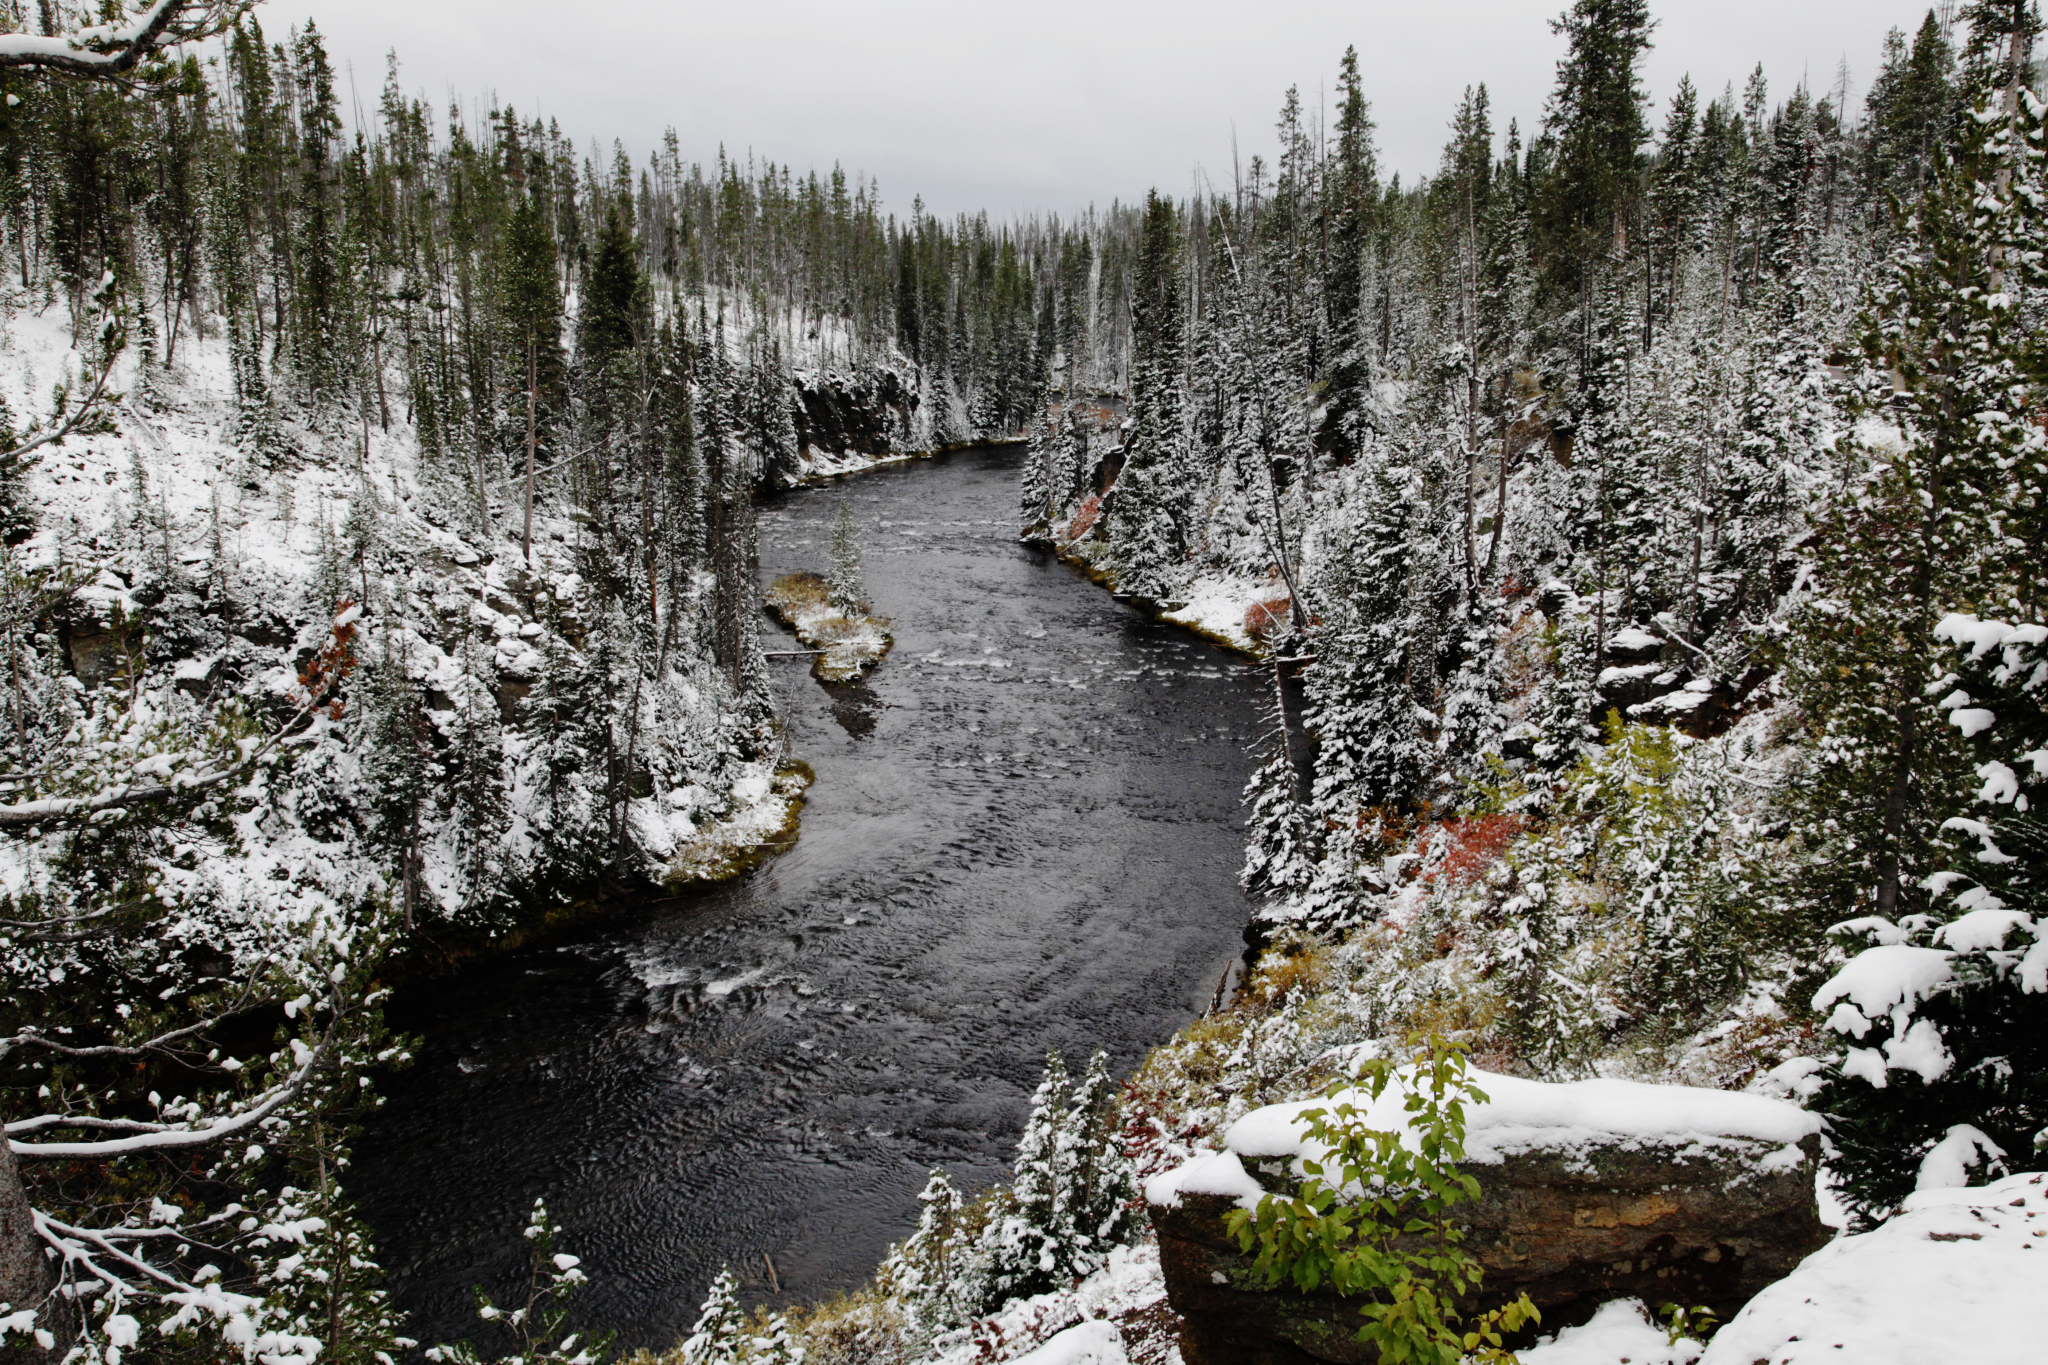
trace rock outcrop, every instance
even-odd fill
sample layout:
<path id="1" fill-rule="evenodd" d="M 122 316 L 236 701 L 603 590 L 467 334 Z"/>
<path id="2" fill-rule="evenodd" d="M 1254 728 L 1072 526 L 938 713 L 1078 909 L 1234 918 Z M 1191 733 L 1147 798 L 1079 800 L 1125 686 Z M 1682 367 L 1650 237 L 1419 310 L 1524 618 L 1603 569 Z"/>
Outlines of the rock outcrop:
<path id="1" fill-rule="evenodd" d="M 1485 1269 L 1482 1287 L 1463 1307 L 1479 1312 L 1527 1293 L 1542 1312 L 1544 1331 L 1587 1319 L 1606 1300 L 1633 1295 L 1652 1305 L 1709 1306 L 1725 1318 L 1829 1239 L 1813 1197 L 1818 1123 L 1791 1106 L 1775 1116 L 1755 1097 L 1604 1081 L 1559 1087 L 1485 1076 L 1489 1094 L 1527 1087 L 1553 1093 L 1605 1086 L 1608 1099 L 1655 1103 L 1655 1092 L 1736 1102 L 1722 1123 L 1680 1122 L 1658 1133 L 1655 1121 L 1599 1123 L 1599 1112 L 1572 1115 L 1583 1122 L 1487 1124 L 1488 1112 L 1556 1096 L 1505 1094 L 1506 1105 L 1474 1105 L 1466 1168 L 1479 1182 L 1481 1197 L 1457 1209 L 1469 1250 Z M 1226 1137 L 1226 1148 L 1147 1184 L 1170 1299 L 1185 1324 L 1181 1353 L 1187 1365 L 1302 1365 L 1312 1361 L 1367 1362 L 1376 1356 L 1356 1339 L 1356 1305 L 1329 1294 L 1267 1289 L 1224 1229 L 1225 1214 L 1267 1193 L 1295 1190 L 1302 1143 L 1291 1135 L 1300 1104 L 1249 1114 Z M 1529 1112 L 1491 1115 L 1527 1121 Z"/>
<path id="2" fill-rule="evenodd" d="M 862 367 L 854 371 L 799 371 L 792 380 L 792 414 L 795 432 L 794 461 L 764 470 L 765 480 L 772 485 L 794 485 L 813 473 L 830 473 L 908 454 L 922 445 L 916 416 L 922 401 L 914 380 L 889 367 Z"/>

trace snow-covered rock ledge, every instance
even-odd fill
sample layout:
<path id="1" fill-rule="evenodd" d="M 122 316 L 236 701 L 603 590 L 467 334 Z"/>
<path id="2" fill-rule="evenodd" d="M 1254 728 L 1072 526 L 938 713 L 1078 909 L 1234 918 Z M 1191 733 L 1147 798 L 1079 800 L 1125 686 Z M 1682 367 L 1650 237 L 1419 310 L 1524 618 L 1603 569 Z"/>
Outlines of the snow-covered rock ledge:
<path id="1" fill-rule="evenodd" d="M 1625 1297 L 1711 1307 L 1726 1317 L 1828 1240 L 1814 1197 L 1821 1119 L 1789 1103 L 1749 1094 L 1605 1079 L 1553 1084 L 1474 1071 L 1471 1079 L 1490 1099 L 1469 1107 L 1465 1168 L 1479 1181 L 1481 1197 L 1459 1211 L 1485 1275 L 1479 1309 L 1528 1293 L 1551 1327 L 1588 1318 L 1605 1301 Z M 1247 1359 L 1245 1342 L 1267 1342 L 1329 1361 L 1363 1361 L 1354 1316 L 1334 1295 L 1267 1291 L 1224 1228 L 1223 1217 L 1232 1207 L 1255 1207 L 1264 1193 L 1291 1191 L 1317 1150 L 1300 1133 L 1301 1112 L 1333 1101 L 1315 1100 L 1255 1109 L 1226 1130 L 1222 1147 L 1148 1180 L 1146 1191 L 1171 1302 L 1186 1324 L 1182 1354 L 1190 1361 Z M 1373 1129 L 1403 1130 L 1402 1092 L 1391 1086 L 1377 1102 L 1349 1094 Z"/>
<path id="2" fill-rule="evenodd" d="M 723 818 L 700 827 L 667 811 L 643 804 L 635 810 L 636 832 L 643 846 L 671 849 L 661 881 L 671 889 L 732 879 L 796 844 L 805 792 L 814 778 L 810 766 L 793 760 L 770 773 L 764 767 L 737 780 L 731 792 L 735 809 Z"/>

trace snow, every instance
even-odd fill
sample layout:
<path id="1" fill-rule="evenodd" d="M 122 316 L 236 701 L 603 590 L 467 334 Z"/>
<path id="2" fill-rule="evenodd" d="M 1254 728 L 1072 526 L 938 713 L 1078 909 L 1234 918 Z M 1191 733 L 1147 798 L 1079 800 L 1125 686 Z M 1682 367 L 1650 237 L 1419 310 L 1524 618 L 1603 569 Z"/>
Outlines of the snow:
<path id="1" fill-rule="evenodd" d="M 1641 1299 L 1629 1298 L 1604 1303 L 1589 1322 L 1539 1339 L 1539 1345 L 1516 1353 L 1523 1365 L 1688 1365 L 1700 1358 L 1703 1345 L 1686 1337 L 1672 1344 L 1666 1331 L 1651 1322 Z"/>
<path id="2" fill-rule="evenodd" d="M 2044 1357 L 2037 1307 L 2048 1300 L 2048 1175 L 2024 1172 L 1983 1187 L 1922 1190 L 1908 1198 L 1903 1212 L 1872 1232 L 1839 1239 L 1808 1258 L 1790 1276 L 1766 1288 L 1716 1334 L 1699 1365 L 1820 1365 L 1914 1365 L 1950 1361 L 1979 1365 L 2034 1365 Z"/>
<path id="3" fill-rule="evenodd" d="M 1023 1360 L 1045 1365 L 1050 1361 L 1120 1365 L 1128 1358 L 1115 1321 L 1145 1314 L 1163 1306 L 1166 1293 L 1157 1244 L 1148 1238 L 1142 1243 L 1115 1249 L 1101 1268 L 1067 1290 L 1011 1301 L 969 1331 L 949 1335 L 931 1358 L 933 1365 L 978 1365 Z M 1180 1365 L 1175 1349 L 1165 1357 L 1164 1365 Z M 1039 1354 L 1050 1349 L 1060 1352 L 1049 1356 Z"/>
<path id="4" fill-rule="evenodd" d="M 1790 1103 L 1762 1095 L 1678 1085 L 1656 1085 L 1610 1077 L 1556 1084 L 1474 1070 L 1468 1073 L 1475 1088 L 1488 1096 L 1487 1102 L 1467 1105 L 1466 1161 L 1496 1165 L 1510 1156 L 1537 1150 L 1574 1151 L 1597 1145 L 1656 1145 L 1706 1150 L 1761 1143 L 1777 1149 L 1762 1159 L 1769 1166 L 1801 1160 L 1797 1144 L 1822 1130 L 1823 1119 Z M 1348 1100 L 1359 1106 L 1366 1125 L 1380 1130 L 1406 1130 L 1405 1089 L 1398 1079 L 1374 1102 L 1363 1092 L 1270 1106 L 1245 1115 L 1227 1130 L 1224 1146 L 1232 1152 L 1251 1158 L 1298 1158 L 1315 1155 L 1300 1126 L 1302 1112 Z"/>
<path id="5" fill-rule="evenodd" d="M 1196 579 L 1184 595 L 1182 606 L 1162 613 L 1162 620 L 1188 627 L 1246 653 L 1257 653 L 1261 647 L 1244 629 L 1246 614 L 1253 605 L 1273 598 L 1276 590 L 1273 584 L 1205 573 Z"/>
<path id="6" fill-rule="evenodd" d="M 2033 920 L 2021 912 L 1999 909 L 1982 909 L 1972 911 L 1936 930 L 1934 938 L 1956 952 L 1972 952 L 2003 947 L 2010 932 L 2016 928 L 2033 928 Z"/>
<path id="7" fill-rule="evenodd" d="M 1180 1166 L 1144 1181 L 1146 1200 L 1151 1205 L 1169 1208 L 1180 1207 L 1185 1194 L 1216 1195 L 1234 1198 L 1242 1208 L 1255 1208 L 1265 1191 L 1244 1169 L 1237 1152 L 1205 1152 Z"/>
<path id="8" fill-rule="evenodd" d="M 1840 1001 L 1853 1007 L 1854 1015 L 1837 1010 L 1830 1016 L 1829 1027 L 1861 1038 L 1874 1018 L 1902 1009 L 1909 1013 L 1912 1007 L 1953 977 L 1950 951 L 1899 943 L 1881 944 L 1858 953 L 1817 992 L 1812 1002 L 1815 1012 L 1827 1012 Z"/>
<path id="9" fill-rule="evenodd" d="M 1962 1188 L 1969 1185 L 1971 1171 L 2005 1155 L 2003 1149 L 1979 1129 L 1969 1124 L 1956 1124 L 1922 1157 L 1916 1181 L 1916 1190 Z"/>
<path id="10" fill-rule="evenodd" d="M 163 11 L 181 4 L 181 0 L 156 0 L 153 4 L 135 14 L 124 24 L 101 24 L 81 28 L 72 33 L 53 36 L 18 33 L 0 34 L 0 55 L 15 57 L 49 57 L 98 66 L 112 66 L 120 54 L 118 49 L 139 39 Z M 117 51 L 96 50 L 109 48 Z"/>
<path id="11" fill-rule="evenodd" d="M 1128 1365 L 1128 1357 L 1124 1349 L 1121 1335 L 1113 1324 L 1098 1319 L 1085 1322 L 1061 1331 L 1027 1355 L 1014 1358 L 1018 1365 Z"/>
<path id="12" fill-rule="evenodd" d="M 1628 627 L 1613 633 L 1609 638 L 1610 647 L 1619 651 L 1632 652 L 1661 648 L 1666 642 L 1663 638 L 1635 627 Z"/>
<path id="13" fill-rule="evenodd" d="M 2048 642 L 2048 628 L 2032 623 L 2015 626 L 1996 620 L 1982 620 L 1970 614 L 1951 614 L 1944 617 L 1935 628 L 1934 633 L 1937 638 L 1971 646 L 1971 657 L 1980 658 L 1991 650 L 2009 644 L 2039 645 Z"/>

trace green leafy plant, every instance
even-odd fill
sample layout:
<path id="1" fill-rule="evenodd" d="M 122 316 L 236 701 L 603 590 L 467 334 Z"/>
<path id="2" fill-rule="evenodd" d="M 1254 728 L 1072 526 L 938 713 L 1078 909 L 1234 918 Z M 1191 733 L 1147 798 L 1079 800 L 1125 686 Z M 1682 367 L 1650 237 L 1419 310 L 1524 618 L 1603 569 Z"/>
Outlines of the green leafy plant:
<path id="1" fill-rule="evenodd" d="M 1406 1067 L 1383 1059 L 1367 1063 L 1356 1081 L 1326 1091 L 1333 1105 L 1304 1112 L 1306 1136 L 1324 1152 L 1301 1162 L 1305 1178 L 1294 1197 L 1268 1193 L 1254 1210 L 1232 1210 L 1225 1224 L 1246 1254 L 1257 1248 L 1254 1270 L 1272 1287 L 1287 1283 L 1306 1293 L 1327 1284 L 1341 1296 L 1360 1296 L 1358 1340 L 1372 1344 L 1386 1365 L 1459 1365 L 1460 1361 L 1513 1362 L 1502 1338 L 1541 1317 L 1527 1296 L 1469 1318 L 1458 1302 L 1477 1289 L 1484 1272 L 1462 1243 L 1465 1235 L 1450 1211 L 1480 1195 L 1477 1180 L 1457 1168 L 1464 1151 L 1466 1101 L 1487 1099 L 1468 1079 L 1463 1047 L 1432 1035 Z M 1402 1129 L 1369 1127 L 1368 1110 L 1392 1086 L 1398 1087 L 1406 1119 Z M 1349 1097 L 1361 1089 L 1370 1097 L 1363 1109 Z"/>
<path id="2" fill-rule="evenodd" d="M 1680 1304 L 1674 1303 L 1665 1306 L 1662 1311 L 1669 1343 L 1674 1346 L 1681 1340 L 1705 1341 L 1719 1324 L 1718 1318 L 1710 1309 L 1703 1307 L 1687 1308 Z"/>

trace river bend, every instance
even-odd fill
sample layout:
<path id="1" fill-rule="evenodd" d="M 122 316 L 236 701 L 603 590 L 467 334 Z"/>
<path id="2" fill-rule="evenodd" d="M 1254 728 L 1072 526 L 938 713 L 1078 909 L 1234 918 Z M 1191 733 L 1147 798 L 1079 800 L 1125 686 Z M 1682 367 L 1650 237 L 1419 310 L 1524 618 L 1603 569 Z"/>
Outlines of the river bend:
<path id="1" fill-rule="evenodd" d="M 767 501 L 761 512 L 763 576 L 825 567 L 831 517 L 843 495 L 862 529 L 870 596 L 898 642 L 869 685 L 834 694 L 810 679 L 800 658 L 771 662 L 795 753 L 817 769 L 796 849 L 737 883 L 622 914 L 401 996 L 393 1020 L 425 1041 L 360 1145 L 353 1179 L 414 1336 L 431 1343 L 473 1333 L 472 1284 L 509 1289 L 524 1212 L 544 1193 L 591 1278 L 575 1317 L 621 1330 L 623 1345 L 667 1346 L 688 1330 L 711 1275 L 731 1262 L 750 1301 L 810 1300 L 858 1284 L 912 1223 L 926 1169 L 943 1163 L 969 1188 L 1002 1178 L 1048 1046 L 1078 1058 L 1101 1045 L 1121 1072 L 1203 1006 L 1241 947 L 1248 907 L 1235 886 L 1258 678 L 1219 650 L 1131 612 L 1067 567 L 1014 542 L 1017 449 L 985 449 L 883 468 Z M 783 1294 L 770 1296 L 763 1255 L 772 1258 Z"/>

